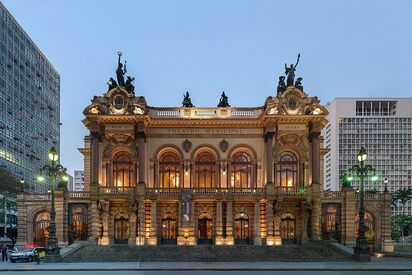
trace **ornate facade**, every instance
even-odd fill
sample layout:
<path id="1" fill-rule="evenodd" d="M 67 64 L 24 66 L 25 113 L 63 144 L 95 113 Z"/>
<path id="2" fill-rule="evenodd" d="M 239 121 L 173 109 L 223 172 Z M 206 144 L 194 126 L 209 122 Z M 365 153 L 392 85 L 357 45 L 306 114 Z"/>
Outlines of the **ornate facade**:
<path id="1" fill-rule="evenodd" d="M 85 240 L 102 245 L 122 244 L 137 245 L 159 245 L 163 244 L 192 245 L 210 244 L 215 245 L 276 245 L 301 244 L 309 240 L 336 240 L 348 246 L 355 245 L 358 195 L 351 187 L 335 192 L 322 191 L 324 147 L 320 133 L 325 124 L 327 112 L 318 99 L 293 86 L 288 87 L 274 96 L 268 97 L 263 107 L 249 108 L 217 107 L 213 108 L 186 107 L 160 108 L 148 106 L 144 97 L 139 97 L 118 85 L 101 96 L 93 97 L 92 104 L 85 108 L 83 123 L 91 133 L 84 138 L 85 144 L 80 150 L 84 157 L 85 191 L 71 192 L 59 188 L 56 193 L 57 233 L 60 244 L 68 244 L 76 240 Z M 20 194 L 19 199 L 19 242 L 40 242 L 47 239 L 47 223 L 48 195 Z M 371 249 L 390 249 L 390 194 L 366 194 L 366 219 L 368 243 Z"/>

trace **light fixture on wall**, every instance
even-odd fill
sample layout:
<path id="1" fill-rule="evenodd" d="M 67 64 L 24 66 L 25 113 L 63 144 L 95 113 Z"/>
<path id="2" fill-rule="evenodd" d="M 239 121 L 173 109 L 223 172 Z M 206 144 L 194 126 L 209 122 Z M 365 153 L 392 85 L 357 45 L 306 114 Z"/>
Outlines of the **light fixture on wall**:
<path id="1" fill-rule="evenodd" d="M 225 176 L 226 173 L 226 162 L 224 161 L 222 161 L 222 171 Z"/>
<path id="2" fill-rule="evenodd" d="M 186 159 L 184 166 L 185 174 L 186 176 L 189 175 L 189 164 L 187 160 Z"/>

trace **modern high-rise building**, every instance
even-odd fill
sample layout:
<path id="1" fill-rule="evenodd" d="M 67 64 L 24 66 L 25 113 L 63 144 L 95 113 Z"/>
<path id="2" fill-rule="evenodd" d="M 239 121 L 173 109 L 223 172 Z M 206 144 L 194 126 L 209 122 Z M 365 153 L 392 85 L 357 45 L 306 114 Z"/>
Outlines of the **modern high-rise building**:
<path id="1" fill-rule="evenodd" d="M 48 151 L 53 145 L 59 152 L 60 142 L 60 75 L 1 2 L 0 3 L 0 166 L 9 170 L 28 185 L 29 191 L 44 191 L 48 189 L 47 183 L 36 183 L 35 176 L 41 167 L 48 162 Z"/>
<path id="2" fill-rule="evenodd" d="M 412 98 L 336 98 L 326 106 L 329 113 L 327 117 L 329 122 L 322 132 L 325 142 L 325 146 L 330 151 L 325 155 L 324 190 L 339 190 L 341 185 L 339 176 L 356 163 L 356 156 L 362 145 L 367 150 L 368 156 L 367 163 L 373 166 L 380 178 L 375 183 L 368 178 L 365 182 L 365 190 L 382 192 L 386 184 L 390 192 L 394 192 L 398 189 L 412 187 Z M 406 213 L 412 214 L 411 208 L 412 202 L 408 202 L 405 210 L 401 204 L 392 209 L 394 214 L 402 213 L 404 209 Z M 353 185 L 356 189 L 359 184 L 356 177 Z"/>
<path id="3" fill-rule="evenodd" d="M 74 178 L 72 186 L 73 187 L 69 190 L 72 191 L 83 191 L 84 189 L 84 171 L 82 170 L 75 170 L 74 173 Z"/>

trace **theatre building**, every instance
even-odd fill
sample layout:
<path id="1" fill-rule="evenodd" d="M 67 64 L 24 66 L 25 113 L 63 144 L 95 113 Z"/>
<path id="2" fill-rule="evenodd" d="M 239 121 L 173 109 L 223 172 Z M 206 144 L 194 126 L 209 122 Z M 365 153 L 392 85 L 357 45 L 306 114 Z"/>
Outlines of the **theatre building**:
<path id="1" fill-rule="evenodd" d="M 84 147 L 79 149 L 84 157 L 84 191 L 72 191 L 62 188 L 56 190 L 56 219 L 59 244 L 64 246 L 82 239 L 98 245 L 128 244 L 133 245 L 245 245 L 299 245 L 310 240 L 335 240 L 353 248 L 356 239 L 359 201 L 358 195 L 351 187 L 332 192 L 323 190 L 323 165 L 325 152 L 321 131 L 326 124 L 327 111 L 316 97 L 312 97 L 297 86 L 286 87 L 275 95 L 268 97 L 261 107 L 230 108 L 224 93 L 218 107 L 192 107 L 188 93 L 182 107 L 168 108 L 149 106 L 144 97 L 134 95 L 134 89 L 112 85 L 103 95 L 94 97 L 91 104 L 85 108 L 83 123 L 91 133 L 84 138 Z M 18 196 L 19 226 L 19 243 L 44 243 L 48 236 L 50 194 L 26 194 Z M 391 198 L 388 193 L 365 194 L 367 238 L 369 249 L 389 249 L 391 236 L 390 219 Z"/>

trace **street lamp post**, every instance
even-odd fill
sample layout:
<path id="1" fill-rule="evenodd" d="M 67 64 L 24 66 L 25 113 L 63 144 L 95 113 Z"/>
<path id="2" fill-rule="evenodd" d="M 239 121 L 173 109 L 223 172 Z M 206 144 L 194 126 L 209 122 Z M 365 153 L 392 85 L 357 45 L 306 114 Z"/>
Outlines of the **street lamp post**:
<path id="1" fill-rule="evenodd" d="M 56 214 L 55 207 L 55 193 L 56 177 L 64 181 L 68 181 L 68 177 L 66 173 L 66 168 L 65 168 L 57 162 L 59 156 L 55 148 L 53 146 L 49 152 L 48 156 L 50 160 L 51 165 L 45 164 L 40 170 L 40 174 L 36 179 L 41 182 L 45 180 L 43 174 L 47 174 L 51 179 L 52 186 L 51 187 L 51 199 L 50 220 L 50 224 L 48 230 L 50 235 L 47 241 L 45 260 L 49 262 L 56 262 L 60 260 L 60 249 L 58 245 L 58 241 L 56 235 L 56 225 L 55 218 Z"/>
<path id="2" fill-rule="evenodd" d="M 358 177 L 360 181 L 359 188 L 359 197 L 360 201 L 359 208 L 359 213 L 358 236 L 356 241 L 356 245 L 354 249 L 354 256 L 356 260 L 363 261 L 370 261 L 370 254 L 367 247 L 367 241 L 365 235 L 366 230 L 364 218 L 365 217 L 364 196 L 364 181 L 369 172 L 373 172 L 371 180 L 376 181 L 378 177 L 377 176 L 374 168 L 370 165 L 365 165 L 365 161 L 368 155 L 364 147 L 362 147 L 357 155 L 357 159 L 358 163 L 348 170 L 354 174 Z M 347 180 L 351 181 L 354 177 L 349 174 Z"/>

